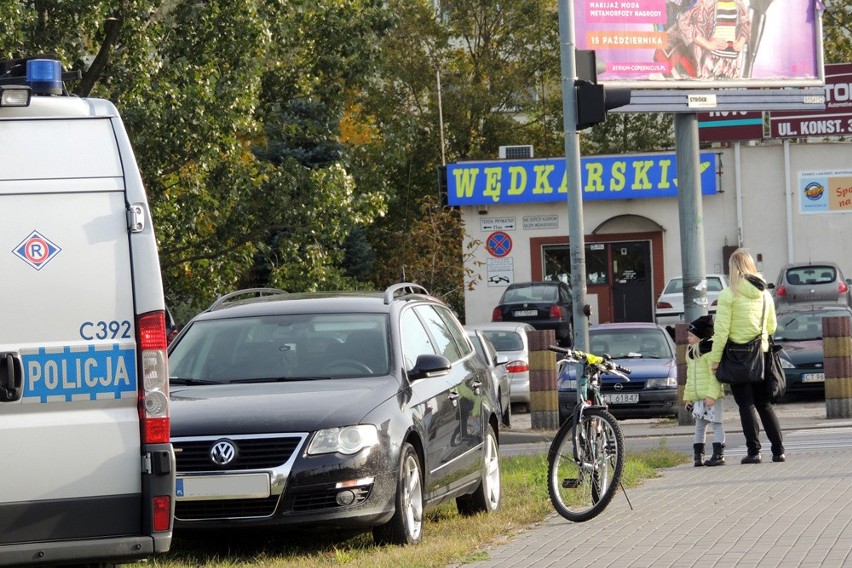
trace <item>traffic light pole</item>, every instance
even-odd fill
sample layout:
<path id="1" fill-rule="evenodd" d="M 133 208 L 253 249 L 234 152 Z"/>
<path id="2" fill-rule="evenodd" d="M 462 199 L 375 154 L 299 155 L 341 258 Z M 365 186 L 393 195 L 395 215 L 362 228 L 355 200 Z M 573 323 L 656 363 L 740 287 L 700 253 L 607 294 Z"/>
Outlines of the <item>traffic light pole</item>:
<path id="1" fill-rule="evenodd" d="M 575 37 L 573 18 L 573 0 L 558 0 L 563 110 L 563 119 L 565 142 L 566 178 L 568 194 L 569 237 L 574 330 L 574 344 L 577 349 L 588 351 L 589 339 L 589 322 L 584 310 L 586 303 L 586 273 L 580 161 L 579 138 L 577 127 L 577 112 L 575 82 L 576 78 Z"/>

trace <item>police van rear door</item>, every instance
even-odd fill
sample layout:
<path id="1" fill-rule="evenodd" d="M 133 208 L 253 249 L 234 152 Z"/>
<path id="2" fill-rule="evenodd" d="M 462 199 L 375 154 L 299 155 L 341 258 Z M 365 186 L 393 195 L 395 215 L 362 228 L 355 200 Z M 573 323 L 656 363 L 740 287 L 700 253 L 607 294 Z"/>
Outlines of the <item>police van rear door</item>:
<path id="1" fill-rule="evenodd" d="M 2 459 L 0 495 L 0 544 L 45 540 L 86 539 L 118 535 L 139 535 L 142 522 L 140 496 L 142 491 L 140 425 L 138 409 L 134 298 L 125 185 L 118 144 L 109 117 L 0 120 L 0 315 L 0 366 L 5 388 L 0 388 L 0 452 Z"/>

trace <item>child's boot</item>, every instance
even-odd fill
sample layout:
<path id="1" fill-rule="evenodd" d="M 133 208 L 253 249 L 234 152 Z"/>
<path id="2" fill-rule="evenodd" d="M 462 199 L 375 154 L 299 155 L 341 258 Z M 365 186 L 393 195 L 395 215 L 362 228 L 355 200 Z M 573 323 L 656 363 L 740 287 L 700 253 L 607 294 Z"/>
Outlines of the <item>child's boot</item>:
<path id="1" fill-rule="evenodd" d="M 705 443 L 696 443 L 693 445 L 694 451 L 694 466 L 697 467 L 705 465 L 704 458 L 704 453 Z"/>
<path id="2" fill-rule="evenodd" d="M 721 443 L 713 443 L 713 453 L 710 459 L 705 462 L 705 466 L 718 466 L 725 465 L 724 452 L 725 444 Z"/>

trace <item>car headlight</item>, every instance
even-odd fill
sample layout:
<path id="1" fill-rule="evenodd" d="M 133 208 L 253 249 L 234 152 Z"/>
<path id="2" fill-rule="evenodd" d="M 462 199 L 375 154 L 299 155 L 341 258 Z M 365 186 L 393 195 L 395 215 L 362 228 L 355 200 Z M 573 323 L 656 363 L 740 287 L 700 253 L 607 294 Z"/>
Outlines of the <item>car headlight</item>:
<path id="1" fill-rule="evenodd" d="M 795 366 L 792 362 L 785 358 L 781 357 L 780 358 L 780 363 L 782 368 L 791 369 L 795 368 Z"/>
<path id="2" fill-rule="evenodd" d="M 373 446 L 378 444 L 378 435 L 377 428 L 373 425 L 358 425 L 326 429 L 316 432 L 308 448 L 307 453 L 313 455 L 331 453 L 354 454 L 365 448 Z"/>
<path id="3" fill-rule="evenodd" d="M 645 385 L 645 389 L 657 389 L 677 387 L 677 381 L 676 377 L 665 377 L 663 378 L 651 378 L 647 380 Z"/>

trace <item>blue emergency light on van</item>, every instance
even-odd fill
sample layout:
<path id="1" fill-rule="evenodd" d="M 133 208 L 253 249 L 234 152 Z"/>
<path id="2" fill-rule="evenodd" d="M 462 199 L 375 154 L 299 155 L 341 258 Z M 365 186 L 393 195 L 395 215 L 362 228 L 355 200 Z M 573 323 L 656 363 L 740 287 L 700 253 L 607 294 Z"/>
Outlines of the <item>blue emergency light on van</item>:
<path id="1" fill-rule="evenodd" d="M 27 61 L 27 82 L 34 94 L 41 95 L 54 94 L 52 95 L 62 94 L 63 89 L 61 64 L 58 60 L 42 59 L 33 59 Z"/>

